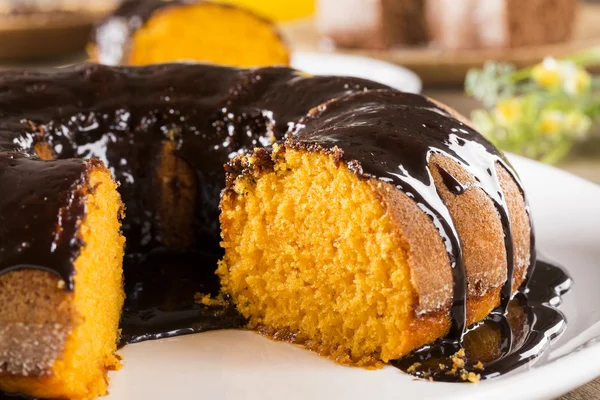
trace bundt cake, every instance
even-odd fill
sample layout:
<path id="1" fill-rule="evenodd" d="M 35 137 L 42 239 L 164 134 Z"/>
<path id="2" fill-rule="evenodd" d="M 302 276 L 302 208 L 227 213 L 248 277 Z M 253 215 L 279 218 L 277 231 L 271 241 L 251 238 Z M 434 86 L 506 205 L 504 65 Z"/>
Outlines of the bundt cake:
<path id="1" fill-rule="evenodd" d="M 270 22 L 245 9 L 229 5 L 212 3 L 199 0 L 127 0 L 113 14 L 109 16 L 95 28 L 88 50 L 91 60 L 110 65 L 142 65 L 181 61 L 202 61 L 240 67 L 253 67 L 289 64 L 289 52 L 275 26 Z"/>
<path id="2" fill-rule="evenodd" d="M 227 186 L 221 197 L 221 224 L 225 256 L 218 269 L 225 293 L 230 294 L 251 328 L 303 345 L 345 364 L 373 365 L 398 358 L 449 333 L 460 338 L 465 327 L 483 319 L 502 302 L 504 306 L 524 280 L 532 258 L 531 231 L 525 200 L 514 171 L 499 151 L 479 135 L 465 120 L 453 111 L 421 96 L 387 90 L 376 90 L 335 98 L 313 110 L 298 122 L 285 141 L 237 157 L 228 164 Z"/>
<path id="3" fill-rule="evenodd" d="M 445 107 L 423 97 L 398 92 L 371 81 L 343 77 L 311 77 L 285 67 L 241 69 L 205 64 L 171 64 L 131 67 L 86 64 L 49 71 L 7 72 L 0 74 L 0 191 L 11 195 L 0 199 L 0 322 L 7 321 L 9 329 L 0 325 L 0 390 L 45 397 L 86 399 L 106 392 L 106 370 L 119 364 L 114 355 L 122 293 L 120 263 L 150 258 L 176 260 L 183 253 L 211 254 L 211 261 L 224 256 L 218 268 L 224 300 L 233 302 L 245 320 L 229 313 L 222 314 L 236 323 L 218 325 L 236 327 L 239 321 L 270 336 L 299 343 L 346 364 L 377 366 L 447 334 L 460 339 L 466 326 L 484 318 L 496 305 L 506 306 L 512 292 L 522 283 L 534 256 L 526 202 L 516 175 L 501 153 L 475 132 L 466 120 Z M 126 211 L 121 230 L 127 240 L 124 257 L 119 221 L 122 209 L 117 189 Z M 216 266 L 198 262 L 195 269 L 213 271 Z M 141 289 L 130 281 L 131 295 L 136 299 Z M 220 303 L 200 295 L 200 302 Z M 50 324 L 52 335 L 41 327 Z"/>
<path id="4" fill-rule="evenodd" d="M 20 153 L 0 151 L 0 283 L 0 390 L 25 393 L 35 397 L 76 399 L 91 398 L 106 393 L 108 370 L 118 368 L 120 359 L 115 355 L 119 319 L 124 298 L 122 278 L 124 239 L 120 232 L 121 202 L 109 170 L 100 161 L 76 159 L 45 161 Z"/>

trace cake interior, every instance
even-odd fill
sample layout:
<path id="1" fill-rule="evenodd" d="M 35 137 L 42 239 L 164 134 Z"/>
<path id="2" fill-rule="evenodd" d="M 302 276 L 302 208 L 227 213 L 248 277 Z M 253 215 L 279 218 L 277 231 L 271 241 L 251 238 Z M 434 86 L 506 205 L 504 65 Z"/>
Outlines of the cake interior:
<path id="1" fill-rule="evenodd" d="M 128 65 L 143 65 L 186 60 L 205 61 L 240 67 L 288 65 L 288 52 L 271 23 L 261 19 L 244 10 L 226 6 L 206 4 L 167 7 L 157 12 L 133 35 Z"/>
<path id="2" fill-rule="evenodd" d="M 240 312 L 250 320 L 250 328 L 256 328 L 276 338 L 296 342 L 345 364 L 371 366 L 396 358 L 410 350 L 414 338 L 434 333 L 425 331 L 411 332 L 409 319 L 415 302 L 406 255 L 389 216 L 367 180 L 360 180 L 342 163 L 337 163 L 332 155 L 288 149 L 276 152 L 277 161 L 273 170 L 263 171 L 258 175 L 248 174 L 236 180 L 233 189 L 225 194 L 222 203 L 221 224 L 226 255 L 218 270 L 225 291 L 232 295 Z"/>
<path id="3" fill-rule="evenodd" d="M 122 206 L 116 183 L 112 179 L 109 171 L 105 167 L 93 166 L 87 180 L 79 190 L 84 190 L 86 208 L 86 212 L 79 229 L 84 245 L 75 261 L 74 291 L 67 294 L 59 307 L 72 307 L 73 328 L 58 359 L 47 376 L 0 376 L 0 387 L 9 392 L 23 392 L 35 397 L 82 399 L 94 398 L 107 393 L 107 371 L 119 368 L 119 357 L 115 354 L 118 337 L 118 326 L 124 298 L 122 274 L 122 263 L 125 238 L 120 233 L 120 218 L 122 211 Z M 34 303 L 44 303 L 44 298 L 39 296 L 32 299 L 33 307 L 43 307 Z M 63 291 L 59 283 L 55 290 Z M 41 321 L 32 321 L 32 325 L 39 324 Z M 8 274 L 15 274 L 22 271 L 16 271 Z"/>

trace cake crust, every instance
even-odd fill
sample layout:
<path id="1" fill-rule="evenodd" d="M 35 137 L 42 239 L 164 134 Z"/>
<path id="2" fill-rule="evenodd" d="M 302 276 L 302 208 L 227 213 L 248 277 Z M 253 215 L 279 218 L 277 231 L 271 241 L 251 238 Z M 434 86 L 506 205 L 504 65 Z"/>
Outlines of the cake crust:
<path id="1" fill-rule="evenodd" d="M 72 300 L 73 294 L 59 287 L 59 278 L 50 272 L 37 270 L 16 270 L 0 276 L 0 346 L 0 387 L 3 375 L 41 377 L 50 375 L 53 364 L 60 356 L 70 333 L 77 319 Z"/>

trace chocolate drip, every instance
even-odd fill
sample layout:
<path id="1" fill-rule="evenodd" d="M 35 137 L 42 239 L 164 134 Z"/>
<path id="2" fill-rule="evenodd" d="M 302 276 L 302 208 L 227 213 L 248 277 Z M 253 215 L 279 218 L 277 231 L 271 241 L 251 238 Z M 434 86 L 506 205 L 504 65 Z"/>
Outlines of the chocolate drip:
<path id="1" fill-rule="evenodd" d="M 446 347 L 442 341 L 422 347 L 404 358 L 391 362 L 393 366 L 419 377 L 432 379 L 438 381 L 460 382 L 468 379 L 468 373 L 478 374 L 481 379 L 489 379 L 509 372 L 540 357 L 553 340 L 563 332 L 566 326 L 565 316 L 555 308 L 562 302 L 560 296 L 571 287 L 572 281 L 564 269 L 544 261 L 538 261 L 528 283 L 509 303 L 505 310 L 500 307 L 489 315 L 485 320 L 466 333 L 463 344 L 465 355 L 460 358 L 465 365 L 453 373 L 448 373 L 454 366 L 454 359 L 458 349 Z"/>
<path id="2" fill-rule="evenodd" d="M 443 168 L 437 168 L 447 189 L 453 193 L 453 194 L 458 195 L 464 193 L 468 188 L 461 183 L 452 175 Z"/>
<path id="3" fill-rule="evenodd" d="M 431 154 L 442 154 L 461 166 L 475 178 L 474 186 L 481 188 L 496 206 L 503 226 L 507 259 L 507 279 L 502 291 L 503 305 L 506 306 L 511 297 L 514 265 L 514 254 L 512 232 L 509 213 L 496 172 L 497 165 L 516 175 L 508 162 L 500 152 L 470 127 L 458 121 L 445 110 L 421 96 L 391 91 L 371 91 L 346 96 L 329 102 L 299 121 L 298 125 L 290 133 L 290 138 L 306 147 L 316 145 L 329 149 L 339 146 L 343 153 L 343 158 L 356 173 L 367 178 L 375 178 L 392 184 L 413 198 L 422 210 L 431 216 L 445 243 L 453 270 L 454 294 L 451 312 L 452 319 L 451 338 L 455 345 L 460 342 L 466 323 L 466 280 L 460 240 L 450 214 L 433 181 L 429 162 Z M 441 176 L 454 187 L 457 180 L 447 172 Z"/>

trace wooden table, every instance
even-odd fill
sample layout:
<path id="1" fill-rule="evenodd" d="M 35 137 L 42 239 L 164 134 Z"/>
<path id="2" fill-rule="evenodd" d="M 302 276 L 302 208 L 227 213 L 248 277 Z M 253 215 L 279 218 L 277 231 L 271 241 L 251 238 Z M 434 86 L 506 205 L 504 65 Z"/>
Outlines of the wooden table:
<path id="1" fill-rule="evenodd" d="M 592 139 L 581 145 L 575 148 L 572 155 L 558 165 L 558 167 L 589 180 L 600 184 L 600 132 L 597 132 Z M 468 116 L 475 107 L 479 106 L 476 101 L 465 96 L 460 88 L 445 88 L 425 87 L 424 94 L 446 103 L 461 113 Z M 600 377 L 595 380 L 561 397 L 556 400 L 589 400 L 600 399 Z"/>

